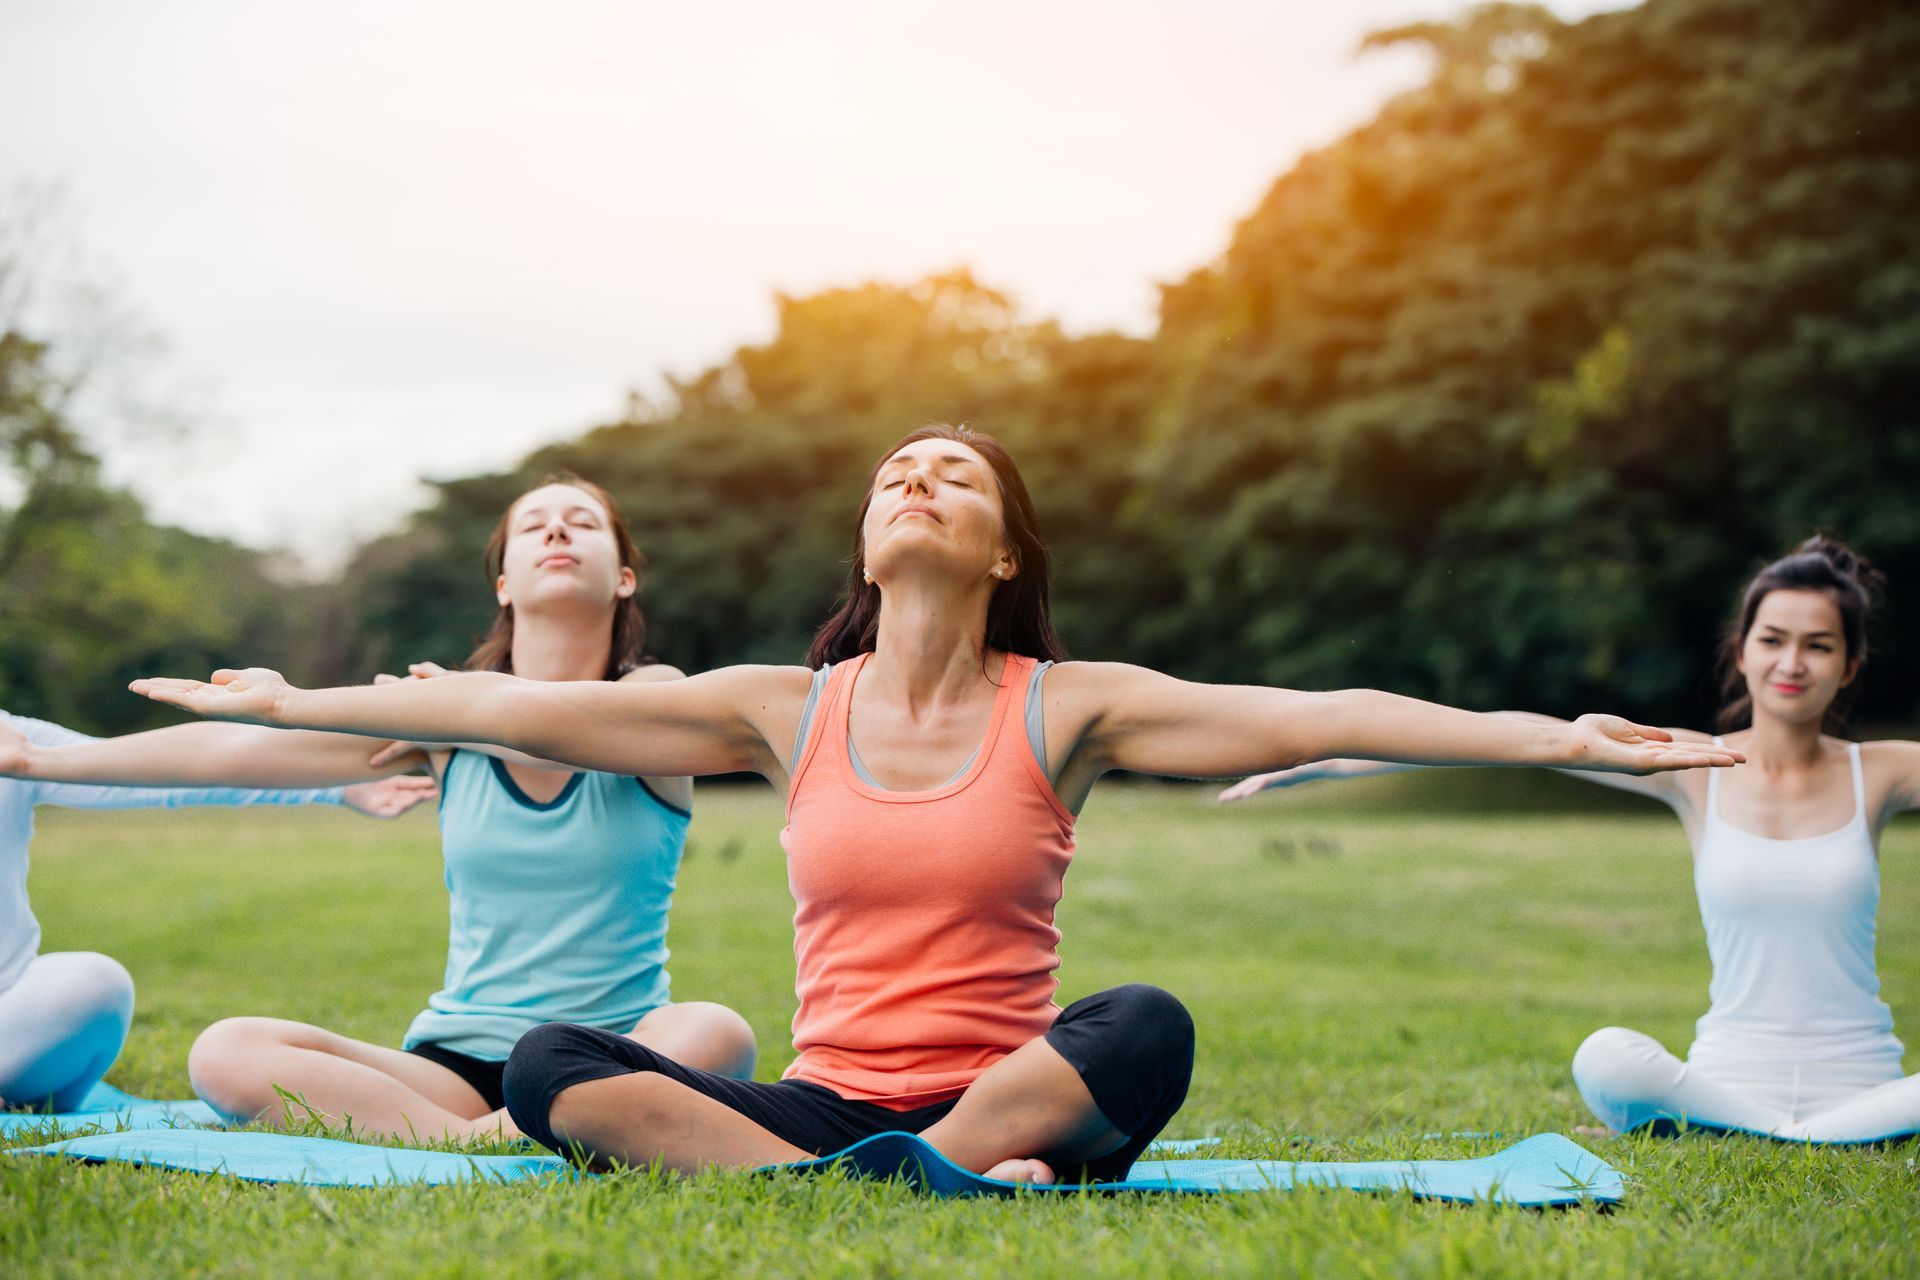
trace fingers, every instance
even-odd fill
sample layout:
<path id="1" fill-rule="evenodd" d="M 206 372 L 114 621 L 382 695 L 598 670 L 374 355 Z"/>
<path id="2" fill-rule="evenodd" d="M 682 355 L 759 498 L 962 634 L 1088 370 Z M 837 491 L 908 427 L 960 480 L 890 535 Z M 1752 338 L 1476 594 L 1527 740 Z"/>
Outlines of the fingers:
<path id="1" fill-rule="evenodd" d="M 408 670 L 410 675 L 416 678 L 432 678 L 451 674 L 447 669 L 436 663 L 427 662 L 409 664 Z"/>
<path id="2" fill-rule="evenodd" d="M 368 766 L 377 769 L 388 764 L 413 750 L 413 744 L 401 741 L 388 742 L 369 757 Z"/>
<path id="3" fill-rule="evenodd" d="M 1640 725 L 1632 722 L 1627 722 L 1628 727 L 1644 739 L 1660 742 L 1673 742 L 1672 733 L 1660 728 Z"/>
<path id="4" fill-rule="evenodd" d="M 373 682 L 376 685 L 382 685 L 400 682 L 401 677 L 385 673 L 380 673 L 375 676 Z"/>
<path id="5" fill-rule="evenodd" d="M 199 681 L 175 678 L 143 678 L 131 682 L 129 686 L 130 691 L 160 703 L 191 709 L 194 698 L 208 686 Z"/>

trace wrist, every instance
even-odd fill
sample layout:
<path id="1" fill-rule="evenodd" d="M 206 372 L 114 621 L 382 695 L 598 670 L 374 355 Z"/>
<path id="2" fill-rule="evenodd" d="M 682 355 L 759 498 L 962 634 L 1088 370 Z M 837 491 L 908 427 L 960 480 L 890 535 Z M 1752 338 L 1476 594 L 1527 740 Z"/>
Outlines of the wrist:
<path id="1" fill-rule="evenodd" d="M 1547 765 L 1565 767 L 1578 767 L 1583 753 L 1577 743 L 1575 727 L 1572 723 L 1539 726 L 1536 730 L 1536 745 L 1539 762 Z"/>
<path id="2" fill-rule="evenodd" d="M 267 720 L 267 724 L 283 727 L 300 725 L 304 691 L 286 685 L 277 691 L 271 702 Z"/>

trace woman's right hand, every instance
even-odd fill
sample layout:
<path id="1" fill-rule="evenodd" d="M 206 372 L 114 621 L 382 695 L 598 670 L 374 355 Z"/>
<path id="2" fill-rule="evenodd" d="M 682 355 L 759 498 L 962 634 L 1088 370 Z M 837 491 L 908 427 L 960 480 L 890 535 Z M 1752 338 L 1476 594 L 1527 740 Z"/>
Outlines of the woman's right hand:
<path id="1" fill-rule="evenodd" d="M 1222 790 L 1216 798 L 1218 803 L 1228 803 L 1248 798 L 1270 788 L 1291 786 L 1309 780 L 1318 775 L 1312 772 L 1312 766 L 1304 765 L 1290 769 L 1252 776 Z"/>
<path id="2" fill-rule="evenodd" d="M 163 677 L 137 679 L 130 684 L 130 690 L 155 701 L 181 708 L 208 719 L 266 725 L 277 724 L 286 698 L 295 690 L 278 672 L 260 667 L 240 670 L 222 669 L 213 673 L 211 682 Z"/>

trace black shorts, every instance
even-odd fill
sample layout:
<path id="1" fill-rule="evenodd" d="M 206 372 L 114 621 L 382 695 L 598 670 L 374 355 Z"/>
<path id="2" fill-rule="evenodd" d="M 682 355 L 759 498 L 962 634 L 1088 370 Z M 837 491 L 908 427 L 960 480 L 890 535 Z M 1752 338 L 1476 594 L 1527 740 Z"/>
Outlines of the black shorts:
<path id="1" fill-rule="evenodd" d="M 656 1072 L 725 1104 L 789 1143 L 817 1155 L 831 1154 L 875 1134 L 891 1131 L 923 1132 L 951 1111 L 958 1099 L 905 1111 L 844 1098 L 817 1084 L 792 1079 L 771 1083 L 742 1081 L 686 1067 L 618 1034 L 575 1024 L 551 1023 L 534 1028 L 519 1040 L 506 1064 L 504 1087 L 509 1113 L 522 1132 L 554 1150 L 568 1154 L 548 1125 L 554 1099 L 566 1088 L 595 1080 L 646 1071 Z M 1105 990 L 1068 1006 L 1044 1037 L 1078 1073 L 1105 1118 L 1128 1139 L 1119 1149 L 1087 1163 L 1084 1174 L 1095 1180 L 1119 1180 L 1183 1103 L 1193 1067 L 1194 1035 L 1191 1019 L 1177 999 L 1157 988 L 1136 984 Z"/>
<path id="2" fill-rule="evenodd" d="M 449 1069 L 480 1095 L 489 1111 L 496 1111 L 504 1106 L 503 1077 L 505 1062 L 481 1059 L 446 1048 L 436 1043 L 428 1042 L 413 1046 L 405 1051 Z"/>

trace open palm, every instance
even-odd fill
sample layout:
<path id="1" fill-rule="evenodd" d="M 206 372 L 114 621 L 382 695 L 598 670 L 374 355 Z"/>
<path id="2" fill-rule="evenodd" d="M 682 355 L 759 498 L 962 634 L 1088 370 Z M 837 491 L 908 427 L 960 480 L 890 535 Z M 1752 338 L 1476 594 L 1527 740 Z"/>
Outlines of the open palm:
<path id="1" fill-rule="evenodd" d="M 1745 761 L 1740 752 L 1709 743 L 1676 742 L 1666 730 L 1640 725 L 1609 714 L 1587 714 L 1570 724 L 1571 767 L 1596 771 L 1642 774 L 1702 767 L 1728 767 Z"/>
<path id="2" fill-rule="evenodd" d="M 158 677 L 135 680 L 129 686 L 132 691 L 155 701 L 178 707 L 208 719 L 260 724 L 273 724 L 281 701 L 292 688 L 278 672 L 261 667 L 241 670 L 222 669 L 213 673 L 211 682 L 176 678 Z"/>

